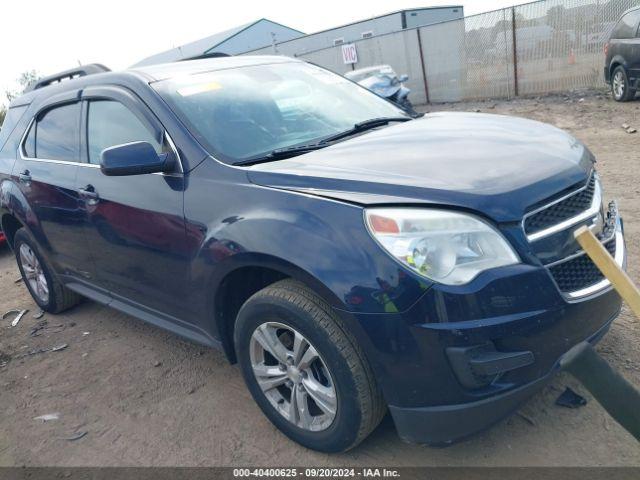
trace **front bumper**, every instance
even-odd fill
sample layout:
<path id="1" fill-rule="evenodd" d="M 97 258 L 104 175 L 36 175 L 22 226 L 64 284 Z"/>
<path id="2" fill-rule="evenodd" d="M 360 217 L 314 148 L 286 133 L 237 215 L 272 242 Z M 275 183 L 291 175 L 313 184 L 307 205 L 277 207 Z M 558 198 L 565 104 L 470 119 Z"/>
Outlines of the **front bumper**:
<path id="1" fill-rule="evenodd" d="M 412 408 L 389 407 L 400 437 L 406 442 L 434 445 L 447 445 L 490 427 L 517 410 L 523 403 L 549 383 L 560 368 L 561 357 L 554 365 L 550 372 L 538 379 L 509 391 L 479 401 L 462 404 Z M 587 340 L 594 345 L 602 338 L 609 328 L 614 316 L 595 334 Z"/>
<path id="2" fill-rule="evenodd" d="M 490 426 L 508 415 L 549 381 L 558 370 L 563 355 L 577 344 L 586 340 L 595 343 L 604 335 L 621 308 L 621 298 L 608 282 L 601 282 L 586 296 L 571 298 L 562 294 L 546 268 L 523 264 L 486 272 L 468 285 L 461 287 L 434 286 L 408 311 L 390 315 L 355 315 L 369 343 L 369 355 L 401 438 L 415 443 L 446 444 L 466 437 Z M 490 345 L 488 356 L 490 361 L 483 364 L 485 371 L 500 365 L 492 360 L 506 354 L 524 354 L 525 361 L 515 366 L 509 358 L 505 363 L 512 366 L 493 371 L 488 381 L 471 386 L 465 380 L 465 373 L 451 356 L 451 350 L 464 351 L 478 347 L 487 359 L 486 345 Z M 616 262 L 624 267 L 626 260 L 622 221 L 615 212 Z M 471 371 L 478 363 L 476 358 L 471 359 L 477 362 L 466 367 Z"/>

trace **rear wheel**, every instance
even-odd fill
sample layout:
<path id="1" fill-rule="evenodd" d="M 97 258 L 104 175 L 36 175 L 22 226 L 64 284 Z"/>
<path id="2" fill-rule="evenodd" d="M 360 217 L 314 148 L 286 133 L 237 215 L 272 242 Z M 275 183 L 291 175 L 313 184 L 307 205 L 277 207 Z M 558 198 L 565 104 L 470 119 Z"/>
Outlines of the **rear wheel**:
<path id="1" fill-rule="evenodd" d="M 386 409 L 371 370 L 361 350 L 326 303 L 313 292 L 300 283 L 290 280 L 283 280 L 258 292 L 244 304 L 238 316 L 235 332 L 236 350 L 245 381 L 254 398 L 267 417 L 288 437 L 308 448 L 326 452 L 339 452 L 355 447 L 378 425 Z"/>
<path id="2" fill-rule="evenodd" d="M 621 102 L 629 101 L 635 97 L 636 91 L 632 89 L 626 72 L 622 66 L 617 66 L 613 73 L 611 80 L 611 89 L 613 97 L 616 101 Z"/>
<path id="3" fill-rule="evenodd" d="M 81 298 L 78 294 L 69 290 L 54 277 L 51 269 L 46 263 L 35 242 L 23 227 L 16 232 L 14 239 L 14 249 L 18 265 L 25 284 L 34 300 L 42 310 L 52 313 L 58 313 L 70 308 L 80 302 Z"/>

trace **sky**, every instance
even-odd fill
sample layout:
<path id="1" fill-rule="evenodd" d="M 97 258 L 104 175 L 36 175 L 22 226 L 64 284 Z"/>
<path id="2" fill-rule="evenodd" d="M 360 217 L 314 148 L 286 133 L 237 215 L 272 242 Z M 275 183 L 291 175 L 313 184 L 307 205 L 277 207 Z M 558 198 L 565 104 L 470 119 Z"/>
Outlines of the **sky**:
<path id="1" fill-rule="evenodd" d="M 4 102 L 4 90 L 17 88 L 16 80 L 22 72 L 34 69 L 41 75 L 47 75 L 76 66 L 80 63 L 101 63 L 114 70 L 126 68 L 144 57 L 264 17 L 302 31 L 309 33 L 401 9 L 440 5 L 463 4 L 466 16 L 525 2 L 521 0 L 326 0 L 319 1 L 299 0 L 236 0 L 231 2 L 191 0 L 166 1 L 132 0 L 83 1 L 71 0 L 4 0 L 2 5 L 0 35 L 0 102 Z"/>

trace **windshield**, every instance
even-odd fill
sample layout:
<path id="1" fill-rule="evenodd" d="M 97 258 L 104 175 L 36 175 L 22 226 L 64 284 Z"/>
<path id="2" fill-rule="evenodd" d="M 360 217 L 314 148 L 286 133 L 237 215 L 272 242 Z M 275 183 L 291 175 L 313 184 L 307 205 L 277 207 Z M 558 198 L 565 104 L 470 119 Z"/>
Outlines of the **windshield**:
<path id="1" fill-rule="evenodd" d="M 259 157 L 278 149 L 316 142 L 341 132 L 352 129 L 354 125 L 375 118 L 407 116 L 404 112 L 386 101 L 340 76 L 318 67 L 306 63 L 293 62 L 276 64 L 253 66 L 203 73 L 171 79 L 152 84 L 208 151 L 217 158 L 228 163 L 238 163 Z"/>

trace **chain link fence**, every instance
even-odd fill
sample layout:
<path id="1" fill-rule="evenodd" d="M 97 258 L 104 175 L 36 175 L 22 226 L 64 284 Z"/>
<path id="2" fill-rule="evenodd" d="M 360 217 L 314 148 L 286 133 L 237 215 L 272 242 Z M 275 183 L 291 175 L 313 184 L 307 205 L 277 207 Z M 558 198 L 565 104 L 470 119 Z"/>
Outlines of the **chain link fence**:
<path id="1" fill-rule="evenodd" d="M 623 12 L 640 4 L 640 0 L 544 0 L 445 22 L 355 41 L 358 61 L 355 66 L 343 63 L 342 45 L 309 52 L 298 51 L 294 40 L 268 47 L 248 53 L 253 54 L 277 54 L 302 58 L 341 74 L 355 68 L 363 68 L 383 64 L 391 65 L 398 74 L 406 74 L 410 77 L 406 85 L 412 90 L 411 97 L 413 103 L 442 102 L 548 93 L 568 90 L 603 86 L 604 46 L 613 28 Z"/>

